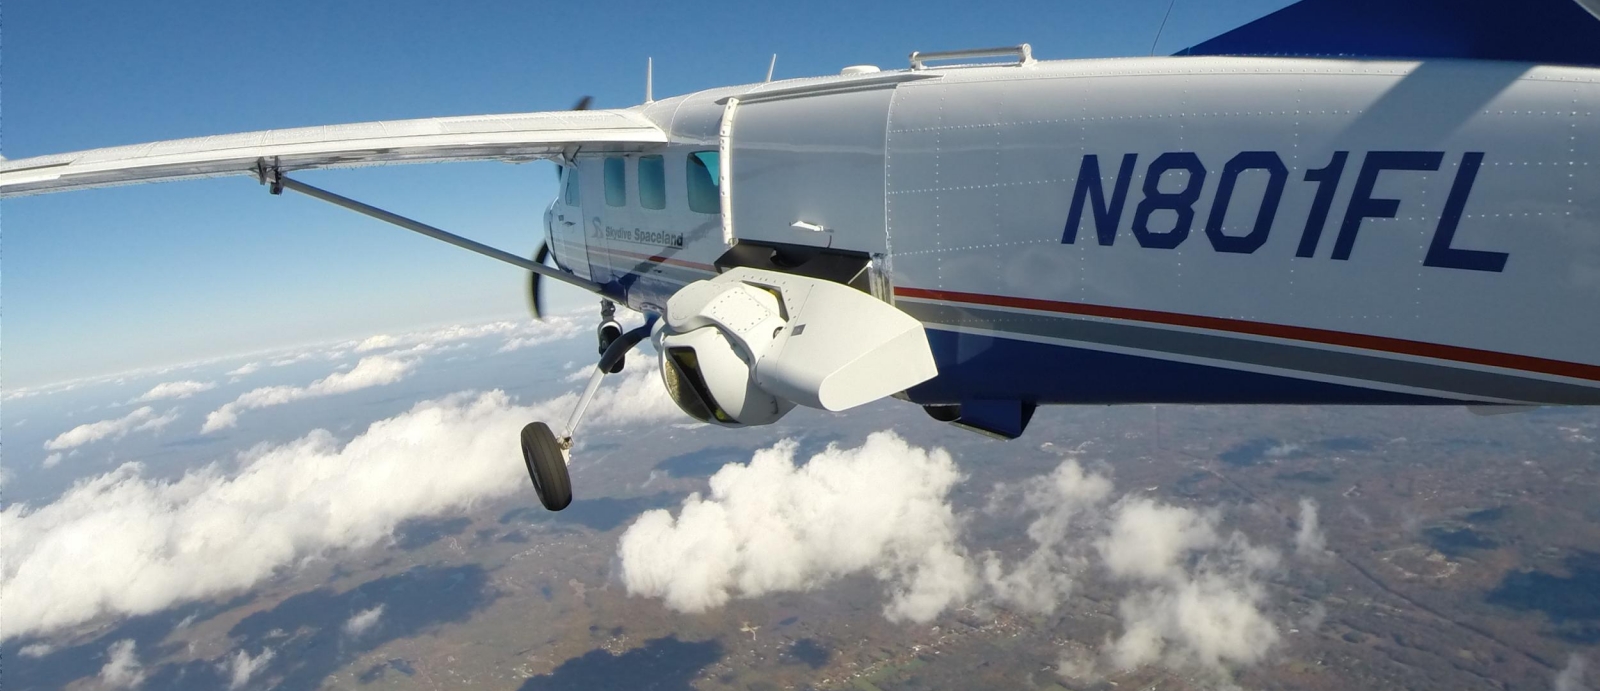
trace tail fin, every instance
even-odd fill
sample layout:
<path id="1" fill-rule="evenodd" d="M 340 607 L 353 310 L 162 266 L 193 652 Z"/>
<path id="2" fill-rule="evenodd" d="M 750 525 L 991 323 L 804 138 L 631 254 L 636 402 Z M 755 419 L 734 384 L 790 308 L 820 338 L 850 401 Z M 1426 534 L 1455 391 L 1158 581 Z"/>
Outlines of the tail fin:
<path id="1" fill-rule="evenodd" d="M 1592 66 L 1600 66 L 1600 0 L 1305 0 L 1182 51 L 1177 55 L 1250 55 L 1476 59 Z"/>

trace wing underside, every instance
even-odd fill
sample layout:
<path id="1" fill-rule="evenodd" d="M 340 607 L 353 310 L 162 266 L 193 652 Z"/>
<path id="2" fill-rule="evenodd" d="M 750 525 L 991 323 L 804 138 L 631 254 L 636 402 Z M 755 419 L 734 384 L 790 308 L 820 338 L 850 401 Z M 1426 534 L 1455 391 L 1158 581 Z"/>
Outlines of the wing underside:
<path id="1" fill-rule="evenodd" d="M 638 151 L 664 144 L 668 138 L 660 128 L 637 112 L 621 110 L 590 110 L 471 116 L 362 123 L 229 134 L 98 149 L 15 160 L 0 160 L 0 198 L 118 185 L 232 175 L 256 175 L 262 161 L 284 172 L 317 168 L 481 160 L 525 161 L 556 157 L 575 151 Z"/>

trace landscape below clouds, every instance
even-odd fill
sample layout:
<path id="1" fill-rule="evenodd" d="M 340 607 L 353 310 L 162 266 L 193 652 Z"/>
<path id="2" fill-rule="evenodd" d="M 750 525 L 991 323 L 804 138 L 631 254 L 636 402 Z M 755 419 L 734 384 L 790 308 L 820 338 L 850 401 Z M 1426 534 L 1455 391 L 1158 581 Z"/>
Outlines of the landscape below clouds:
<path id="1" fill-rule="evenodd" d="M 1460 410 L 1388 408 L 1083 407 L 1042 409 L 1024 439 L 1001 443 L 934 422 L 912 405 L 888 400 L 837 416 L 800 409 L 773 427 L 729 430 L 693 423 L 667 400 L 648 346 L 600 391 L 572 456 L 576 503 L 558 514 L 537 506 L 515 436 L 529 420 L 564 421 L 595 355 L 587 312 L 532 323 L 512 321 L 442 327 L 7 393 L 0 640 L 8 688 L 578 688 L 1073 688 L 1463 688 L 1494 679 L 1512 688 L 1579 689 L 1600 633 L 1600 525 L 1591 497 L 1600 481 L 1594 412 L 1566 409 L 1481 419 Z"/>

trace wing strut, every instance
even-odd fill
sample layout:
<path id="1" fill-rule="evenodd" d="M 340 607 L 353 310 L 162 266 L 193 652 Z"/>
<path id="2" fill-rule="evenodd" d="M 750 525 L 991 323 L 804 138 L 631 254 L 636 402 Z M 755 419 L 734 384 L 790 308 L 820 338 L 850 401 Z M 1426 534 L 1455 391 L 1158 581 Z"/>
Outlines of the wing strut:
<path id="1" fill-rule="evenodd" d="M 568 284 L 596 293 L 602 292 L 598 284 L 565 272 L 437 228 L 287 177 L 278 167 L 261 160 L 257 167 L 258 180 L 268 186 L 271 194 L 280 195 L 285 188 L 418 233 Z"/>

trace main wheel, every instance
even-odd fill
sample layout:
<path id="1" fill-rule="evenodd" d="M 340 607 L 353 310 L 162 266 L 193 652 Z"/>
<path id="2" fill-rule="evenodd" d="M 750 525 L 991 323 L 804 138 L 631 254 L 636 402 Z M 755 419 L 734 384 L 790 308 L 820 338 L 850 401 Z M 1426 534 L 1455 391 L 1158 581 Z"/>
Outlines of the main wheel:
<path id="1" fill-rule="evenodd" d="M 570 478 L 561 446 L 547 424 L 540 422 L 533 422 L 524 427 L 521 433 L 521 444 L 526 467 L 542 505 L 550 511 L 559 511 L 571 504 L 572 496 Z"/>

